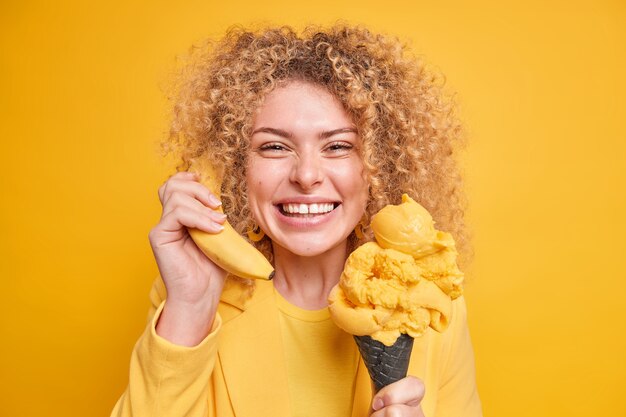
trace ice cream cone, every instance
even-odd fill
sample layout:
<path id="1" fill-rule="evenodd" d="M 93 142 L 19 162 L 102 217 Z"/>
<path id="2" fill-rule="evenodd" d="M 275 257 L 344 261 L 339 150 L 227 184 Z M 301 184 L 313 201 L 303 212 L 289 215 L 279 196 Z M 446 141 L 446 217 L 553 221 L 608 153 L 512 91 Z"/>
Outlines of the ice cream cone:
<path id="1" fill-rule="evenodd" d="M 392 346 L 388 346 L 368 336 L 354 336 L 356 342 L 360 352 L 377 392 L 382 388 L 405 377 L 407 373 L 414 338 L 406 334 L 401 334 Z"/>

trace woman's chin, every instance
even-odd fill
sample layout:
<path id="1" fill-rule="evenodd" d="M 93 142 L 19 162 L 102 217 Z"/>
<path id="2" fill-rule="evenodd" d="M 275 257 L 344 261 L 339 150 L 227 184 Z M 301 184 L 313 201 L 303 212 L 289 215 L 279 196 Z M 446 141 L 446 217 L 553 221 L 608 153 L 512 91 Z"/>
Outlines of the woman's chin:
<path id="1" fill-rule="evenodd" d="M 283 256 L 289 255 L 301 257 L 316 257 L 331 253 L 336 250 L 342 250 L 345 255 L 345 247 L 347 244 L 347 239 L 343 239 L 335 242 L 330 242 L 326 239 L 322 237 L 318 239 L 308 235 L 307 237 L 298 239 L 297 237 L 287 242 L 273 240 L 275 254 L 279 256 L 277 252 L 282 252 Z"/>

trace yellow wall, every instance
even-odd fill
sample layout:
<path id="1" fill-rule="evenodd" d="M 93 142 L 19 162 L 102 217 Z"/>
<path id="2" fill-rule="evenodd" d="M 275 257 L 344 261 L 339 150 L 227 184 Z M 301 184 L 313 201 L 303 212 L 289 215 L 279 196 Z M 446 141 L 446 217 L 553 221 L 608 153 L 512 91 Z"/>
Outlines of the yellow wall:
<path id="1" fill-rule="evenodd" d="M 342 18 L 411 39 L 414 48 L 442 69 L 458 97 L 472 140 L 465 162 L 472 207 L 470 218 L 475 233 L 476 257 L 467 291 L 478 370 L 478 384 L 488 416 L 626 416 L 623 392 L 626 381 L 625 235 L 626 75 L 626 7 L 623 1 L 551 2 L 518 2 L 513 6 L 477 1 L 463 3 L 407 1 L 224 2 L 204 1 L 171 2 L 154 0 L 142 2 L 96 1 L 3 1 L 0 7 L 0 195 L 0 276 L 3 296 L 0 301 L 0 416 L 106 416 L 126 384 L 129 354 L 144 324 L 149 286 L 156 272 L 146 235 L 160 214 L 156 190 L 167 174 L 156 153 L 156 143 L 166 129 L 167 109 L 161 89 L 176 56 L 205 36 L 218 34 L 231 24 L 258 21 L 286 23 L 327 22 Z"/>

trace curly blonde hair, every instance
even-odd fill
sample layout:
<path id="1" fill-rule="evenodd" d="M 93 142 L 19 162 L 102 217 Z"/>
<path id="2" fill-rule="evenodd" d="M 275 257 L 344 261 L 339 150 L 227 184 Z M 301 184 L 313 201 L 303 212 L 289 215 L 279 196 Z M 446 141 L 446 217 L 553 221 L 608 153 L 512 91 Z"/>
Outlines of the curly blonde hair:
<path id="1" fill-rule="evenodd" d="M 456 117 L 454 102 L 443 90 L 444 78 L 408 53 L 407 48 L 398 39 L 372 33 L 364 28 L 340 24 L 329 28 L 307 27 L 300 33 L 289 27 L 250 30 L 239 27 L 230 28 L 222 39 L 193 48 L 178 77 L 172 97 L 174 108 L 169 136 L 164 142 L 166 152 L 172 152 L 179 160 L 178 170 L 193 168 L 201 171 L 202 163 L 211 163 L 223 176 L 221 199 L 232 226 L 242 234 L 254 224 L 248 205 L 245 175 L 253 115 L 270 91 L 291 80 L 305 81 L 323 87 L 338 99 L 352 118 L 362 140 L 361 152 L 369 185 L 369 199 L 362 224 L 369 225 L 371 216 L 387 204 L 399 204 L 403 192 L 409 194 L 432 214 L 439 229 L 450 232 L 457 242 L 461 264 L 469 262 L 471 252 L 464 216 L 466 203 L 455 154 L 463 140 L 461 125 Z M 366 226 L 361 240 L 353 233 L 350 238 L 350 248 L 372 238 L 371 230 Z M 271 242 L 266 238 L 254 244 L 272 260 Z"/>

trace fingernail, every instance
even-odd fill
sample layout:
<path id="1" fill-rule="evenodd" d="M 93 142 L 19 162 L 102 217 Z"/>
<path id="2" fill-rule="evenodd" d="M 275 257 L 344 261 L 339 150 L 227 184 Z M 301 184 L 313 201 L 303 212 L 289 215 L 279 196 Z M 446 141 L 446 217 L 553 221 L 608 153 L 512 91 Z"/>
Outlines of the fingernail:
<path id="1" fill-rule="evenodd" d="M 221 206 L 222 203 L 221 202 L 217 197 L 212 194 L 209 195 L 209 200 L 212 204 L 217 206 Z"/>
<path id="2" fill-rule="evenodd" d="M 374 399 L 372 406 L 373 410 L 376 411 L 382 408 L 384 404 L 383 400 L 379 397 L 378 397 Z"/>

